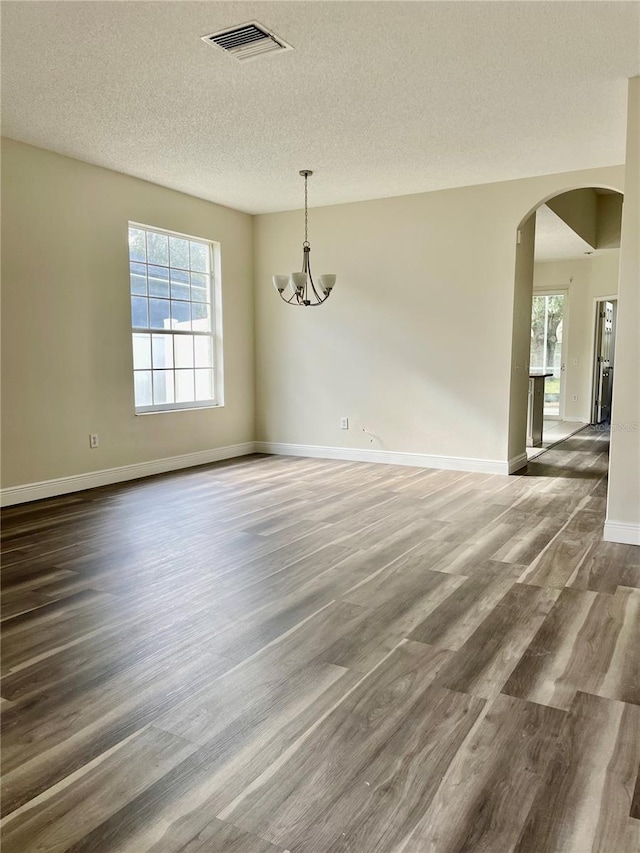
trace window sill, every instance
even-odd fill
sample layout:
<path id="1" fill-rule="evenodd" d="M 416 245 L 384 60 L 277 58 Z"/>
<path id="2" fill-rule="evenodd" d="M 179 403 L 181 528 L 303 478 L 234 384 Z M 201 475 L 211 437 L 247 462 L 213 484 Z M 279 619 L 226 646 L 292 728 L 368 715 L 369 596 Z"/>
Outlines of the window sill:
<path id="1" fill-rule="evenodd" d="M 224 403 L 208 402 L 201 404 L 185 404 L 181 406 L 169 406 L 166 408 L 154 408 L 135 410 L 135 416 L 140 416 L 166 414 L 173 414 L 183 412 L 190 412 L 194 411 L 216 409 L 224 407 Z"/>

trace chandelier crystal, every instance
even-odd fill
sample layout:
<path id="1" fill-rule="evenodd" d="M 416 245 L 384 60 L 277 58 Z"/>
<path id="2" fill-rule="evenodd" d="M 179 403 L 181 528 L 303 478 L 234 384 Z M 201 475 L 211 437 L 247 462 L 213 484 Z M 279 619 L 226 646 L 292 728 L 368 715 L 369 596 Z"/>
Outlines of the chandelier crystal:
<path id="1" fill-rule="evenodd" d="M 273 276 L 273 284 L 281 298 L 288 304 L 305 307 L 313 307 L 321 304 L 326 301 L 333 289 L 336 279 L 336 274 L 324 274 L 319 276 L 317 281 L 318 289 L 314 283 L 311 272 L 310 255 L 311 248 L 308 239 L 308 178 L 313 174 L 311 170 L 302 170 L 298 173 L 304 178 L 304 211 L 305 215 L 304 224 L 304 233 L 302 271 L 289 274 L 279 274 Z M 291 295 L 284 293 L 290 285 Z"/>

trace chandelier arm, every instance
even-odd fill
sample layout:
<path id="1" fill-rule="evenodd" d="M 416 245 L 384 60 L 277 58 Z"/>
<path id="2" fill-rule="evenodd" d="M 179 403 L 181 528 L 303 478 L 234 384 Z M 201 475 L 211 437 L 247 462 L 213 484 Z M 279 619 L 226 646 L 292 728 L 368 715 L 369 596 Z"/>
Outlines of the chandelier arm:
<path id="1" fill-rule="evenodd" d="M 309 300 L 307 305 L 299 296 L 296 302 L 295 300 L 297 294 L 293 294 L 291 298 L 287 299 L 280 294 L 281 298 L 288 304 L 292 305 L 294 307 L 316 307 L 321 304 L 329 298 L 330 292 L 323 297 L 319 297 L 317 303 Z"/>
<path id="2" fill-rule="evenodd" d="M 294 307 L 305 307 L 303 303 L 297 293 L 292 294 L 292 296 L 288 299 L 286 298 L 280 293 L 281 298 L 288 304 Z"/>
<path id="3" fill-rule="evenodd" d="M 328 297 L 328 295 L 323 298 L 320 298 L 318 302 L 310 302 L 308 306 L 306 307 L 317 307 L 323 303 Z"/>
<path id="4" fill-rule="evenodd" d="M 321 302 L 322 300 L 315 287 L 313 280 L 311 268 L 310 257 L 310 244 L 307 250 L 304 251 L 304 270 L 307 274 L 307 278 L 308 282 L 310 282 L 313 293 L 317 301 Z"/>
<path id="5" fill-rule="evenodd" d="M 308 278 L 311 284 L 311 287 L 316 298 L 319 302 L 323 301 L 322 297 L 319 295 L 315 287 L 312 276 L 310 267 L 310 263 L 309 265 Z"/>
<path id="6" fill-rule="evenodd" d="M 315 287 L 312 281 L 311 285 L 313 292 L 313 293 L 318 301 L 323 301 L 323 299 L 320 295 L 316 290 Z"/>

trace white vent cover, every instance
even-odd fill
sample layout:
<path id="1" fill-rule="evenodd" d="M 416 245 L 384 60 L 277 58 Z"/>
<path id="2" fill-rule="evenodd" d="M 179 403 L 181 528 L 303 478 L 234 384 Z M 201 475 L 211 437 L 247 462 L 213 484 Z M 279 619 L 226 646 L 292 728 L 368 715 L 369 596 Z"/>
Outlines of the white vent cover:
<path id="1" fill-rule="evenodd" d="M 256 21 L 252 21 L 245 24 L 201 37 L 203 41 L 218 47 L 241 61 L 253 59 L 266 54 L 277 53 L 294 49 L 289 44 Z"/>

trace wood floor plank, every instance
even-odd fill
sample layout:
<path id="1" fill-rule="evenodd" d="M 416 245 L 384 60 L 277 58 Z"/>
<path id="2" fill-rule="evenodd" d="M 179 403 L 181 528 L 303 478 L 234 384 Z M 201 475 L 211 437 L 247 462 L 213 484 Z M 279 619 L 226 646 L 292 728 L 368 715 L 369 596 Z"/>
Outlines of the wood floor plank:
<path id="1" fill-rule="evenodd" d="M 408 635 L 410 639 L 448 649 L 458 650 L 482 623 L 513 585 L 521 572 L 521 566 L 501 563 L 496 561 L 485 561 L 481 570 L 472 577 L 464 580 L 452 593 L 416 626 Z"/>
<path id="2" fill-rule="evenodd" d="M 156 727 L 182 736 L 195 743 L 207 744 L 220 733 L 227 730 L 239 718 L 252 718 L 256 716 L 266 720 L 275 716 L 275 711 L 282 706 L 309 704 L 327 691 L 335 681 L 356 682 L 356 676 L 343 680 L 344 676 L 349 674 L 345 668 L 318 661 L 296 665 L 284 665 L 268 668 L 258 661 L 234 670 L 222 676 L 196 699 L 188 700 L 158 716 L 154 722 Z M 247 697 L 246 688 L 249 678 L 252 685 L 251 693 Z"/>
<path id="3" fill-rule="evenodd" d="M 553 517 L 529 517 L 517 510 L 512 513 L 505 514 L 501 519 L 503 523 L 513 525 L 518 527 L 517 535 L 502 546 L 493 555 L 493 560 L 508 562 L 528 567 L 540 554 L 560 531 L 566 522 L 563 518 Z"/>
<path id="4" fill-rule="evenodd" d="M 505 524 L 500 522 L 487 529 L 482 526 L 480 535 L 476 537 L 465 532 L 464 540 L 446 553 L 432 566 L 432 570 L 469 576 L 481 571 L 481 567 L 487 560 L 496 559 L 496 554 L 521 531 L 521 525 Z"/>
<path id="5" fill-rule="evenodd" d="M 617 543 L 598 541 L 589 552 L 586 559 L 579 565 L 567 582 L 567 586 L 574 588 L 591 590 L 597 592 L 614 593 L 619 586 L 640 588 L 640 553 L 632 554 L 637 548 L 630 550 L 628 546 Z"/>
<path id="6" fill-rule="evenodd" d="M 20 589 L 17 594 L 7 592 L 2 595 L 1 614 L 1 622 L 11 617 L 25 613 L 31 612 L 43 606 L 51 604 L 51 600 L 40 592 L 34 591 L 25 593 Z"/>
<path id="7" fill-rule="evenodd" d="M 67 779 L 9 817 L 2 823 L 2 848 L 5 853 L 22 853 L 32 847 L 42 850 L 66 849 L 82 838 L 117 810 L 196 750 L 196 746 L 181 738 L 153 728 L 147 728 L 98 758 Z"/>
<path id="8" fill-rule="evenodd" d="M 579 692 L 564 724 L 554 756 L 548 767 L 545 782 L 533 804 L 521 836 L 515 848 L 516 853 L 539 853 L 543 851 L 560 851 L 567 853 L 636 853 L 637 847 L 630 846 L 633 840 L 632 825 L 629 819 L 630 804 L 640 756 L 640 707 Z"/>
<path id="9" fill-rule="evenodd" d="M 287 565 L 286 563 L 266 576 L 253 577 L 240 573 L 221 586 L 217 600 L 226 615 L 231 619 L 245 618 L 257 610 L 276 603 L 285 597 L 306 586 L 313 575 L 322 575 L 354 553 L 342 545 L 330 544 L 309 555 Z"/>
<path id="10" fill-rule="evenodd" d="M 554 752 L 565 714 L 554 709 L 497 695 L 457 753 L 429 806 L 415 826 L 400 843 L 378 848 L 410 853 L 457 853 L 464 850 L 486 853 L 513 850 L 535 796 L 542 786 L 545 772 Z M 338 846 L 334 850 L 350 850 L 348 846 Z"/>
<path id="11" fill-rule="evenodd" d="M 221 620 L 217 608 L 205 608 L 185 616 L 181 609 L 163 618 L 158 613 L 154 618 L 137 619 L 134 624 L 127 620 L 106 626 L 59 650 L 51 649 L 50 653 L 16 669 L 0 679 L 0 693 L 8 699 L 23 701 L 55 690 L 56 701 L 61 700 L 70 692 L 77 692 L 97 684 L 107 684 L 110 677 L 144 661 L 150 664 L 164 654 L 177 658 L 189 652 L 205 651 L 210 638 L 223 631 L 229 623 Z"/>
<path id="12" fill-rule="evenodd" d="M 185 837 L 191 838 L 209 825 L 211 817 L 228 806 L 323 716 L 340 703 L 361 677 L 354 678 L 349 672 L 335 679 L 325 667 L 332 680 L 319 685 L 312 677 L 314 670 L 309 668 L 306 675 L 306 689 L 300 690 L 300 681 L 281 682 L 248 710 L 236 703 L 235 714 L 225 723 L 203 731 L 202 745 L 196 752 L 85 837 L 86 850 L 114 853 L 121 851 L 153 850 L 163 853 L 182 851 Z"/>
<path id="13" fill-rule="evenodd" d="M 58 705 L 55 695 L 26 705 L 17 703 L 3 715 L 3 797 L 2 802 L 3 814 L 8 814 L 133 733 L 145 727 L 164 711 L 188 695 L 195 695 L 226 663 L 204 656 L 174 672 L 168 660 L 157 662 L 155 666 L 144 664 L 76 696 L 64 697 Z"/>
<path id="14" fill-rule="evenodd" d="M 179 850 L 191 853 L 289 853 L 289 852 L 256 836 L 217 819 L 212 817 L 196 834 L 192 835 L 181 826 L 170 835 L 164 838 L 159 847 L 155 846 L 148 849 L 149 853 L 167 853 L 172 850 Z M 138 853 L 139 848 L 132 846 L 128 848 L 129 853 Z"/>
<path id="15" fill-rule="evenodd" d="M 412 557 L 408 556 L 390 566 L 374 579 L 365 583 L 345 596 L 346 601 L 367 603 L 368 612 L 356 626 L 333 642 L 322 654 L 322 659 L 365 673 L 383 659 L 403 638 L 408 637 L 425 616 L 445 600 L 463 581 L 461 577 L 425 570 L 421 556 Z"/>
<path id="16" fill-rule="evenodd" d="M 428 700 L 420 701 L 448 656 L 447 652 L 406 641 L 377 668 L 300 744 L 284 754 L 279 763 L 262 776 L 218 816 L 276 843 L 302 840 L 303 827 L 313 822 L 316 814 L 339 799 L 341 790 L 353 781 L 386 744 L 388 749 L 391 738 L 414 708 L 430 706 Z M 469 727 L 484 705 L 483 701 L 440 690 L 439 695 L 447 695 L 445 716 L 451 717 L 454 703 Z M 409 725 L 405 737 L 412 737 L 416 727 Z"/>
<path id="17" fill-rule="evenodd" d="M 264 663 L 273 659 L 308 660 L 319 655 L 334 641 L 361 623 L 369 612 L 366 608 L 345 602 L 333 601 L 320 609 L 308 613 L 305 601 L 293 603 L 273 616 L 269 612 L 258 613 L 252 618 L 230 626 L 223 632 L 214 636 L 206 646 L 207 650 L 223 657 L 233 665 L 237 665 L 257 654 Z"/>
<path id="18" fill-rule="evenodd" d="M 509 677 L 559 595 L 561 591 L 537 587 L 515 584 L 503 597 L 475 631 L 469 637 L 443 669 L 438 680 L 441 685 L 462 692 L 467 692 L 486 698 L 491 698 L 499 692 Z"/>
<path id="19" fill-rule="evenodd" d="M 591 538 L 565 533 L 566 528 L 560 531 L 557 535 L 534 561 L 524 571 L 519 580 L 523 583 L 562 589 L 587 559 L 594 543 Z"/>
<path id="20" fill-rule="evenodd" d="M 635 853 L 640 847 L 640 781 L 638 774 L 640 691 L 640 548 L 600 541 L 606 509 L 607 434 L 587 429 L 542 454 L 514 477 L 260 454 L 7 509 L 2 514 L 2 671 L 3 795 L 5 850 L 114 853 L 463 853 Z"/>
<path id="21" fill-rule="evenodd" d="M 358 850 L 380 853 L 394 849 L 433 800 L 442 779 L 450 768 L 482 712 L 481 703 L 473 698 L 431 685 L 415 708 L 415 714 L 403 721 L 386 743 L 358 774 L 341 787 L 340 780 L 333 790 L 333 796 L 317 804 L 317 812 L 310 821 L 298 820 L 294 828 L 286 831 L 286 836 L 295 838 L 291 853 L 319 853 Z"/>
<path id="22" fill-rule="evenodd" d="M 307 578 L 305 583 L 293 592 L 282 590 L 283 595 L 279 600 L 263 604 L 260 609 L 274 613 L 286 606 L 292 595 L 305 597 L 324 604 L 341 597 L 345 601 L 352 600 L 350 594 L 367 582 L 372 580 L 393 564 L 408 559 L 419 549 L 421 556 L 423 550 L 416 542 L 415 536 L 410 532 L 395 538 L 390 542 L 384 541 L 364 551 L 360 550 L 350 554 L 342 560 L 323 571 L 314 571 L 312 576 Z"/>
<path id="23" fill-rule="evenodd" d="M 61 647 L 84 631 L 94 631 L 101 619 L 108 619 L 107 613 L 112 600 L 108 594 L 91 589 L 87 589 L 60 600 L 53 601 L 32 611 L 28 611 L 4 620 L 2 624 L 2 672 L 7 672 L 44 653 L 48 653 L 53 649 Z"/>
<path id="24" fill-rule="evenodd" d="M 638 590 L 620 589 L 613 595 L 565 588 L 503 689 L 508 694 L 565 709 L 570 706 L 578 690 L 640 705 L 640 594 Z"/>

